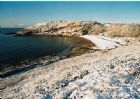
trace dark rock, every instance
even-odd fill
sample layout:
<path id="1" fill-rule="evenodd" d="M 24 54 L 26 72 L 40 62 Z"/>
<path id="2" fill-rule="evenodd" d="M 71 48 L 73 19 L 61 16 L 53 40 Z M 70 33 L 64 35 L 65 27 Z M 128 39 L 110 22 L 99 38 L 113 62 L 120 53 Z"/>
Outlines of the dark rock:
<path id="1" fill-rule="evenodd" d="M 110 64 L 105 65 L 111 69 L 114 69 L 115 65 L 114 66 L 111 62 Z"/>

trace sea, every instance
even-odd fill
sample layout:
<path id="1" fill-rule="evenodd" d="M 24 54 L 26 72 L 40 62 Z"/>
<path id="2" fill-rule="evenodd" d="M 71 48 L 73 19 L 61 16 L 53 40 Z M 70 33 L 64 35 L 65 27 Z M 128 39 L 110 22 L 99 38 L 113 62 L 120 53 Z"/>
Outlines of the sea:
<path id="1" fill-rule="evenodd" d="M 43 36 L 15 36 L 14 32 L 20 31 L 23 29 L 21 28 L 0 28 L 0 66 L 5 65 L 11 65 L 18 64 L 25 60 L 32 59 L 37 59 L 37 58 L 46 56 L 51 55 L 56 55 L 60 53 L 61 53 L 66 50 L 72 45 L 72 41 L 69 38 L 65 37 L 61 37 Z"/>

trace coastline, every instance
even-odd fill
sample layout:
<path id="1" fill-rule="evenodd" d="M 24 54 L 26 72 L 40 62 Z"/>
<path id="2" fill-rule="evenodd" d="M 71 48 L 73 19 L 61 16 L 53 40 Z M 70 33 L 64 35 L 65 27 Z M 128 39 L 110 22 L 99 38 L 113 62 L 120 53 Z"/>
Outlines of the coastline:
<path id="1" fill-rule="evenodd" d="M 0 95 L 4 98 L 13 98 L 17 99 L 22 98 L 47 99 L 45 98 L 56 99 L 67 99 L 71 98 L 83 99 L 109 98 L 116 99 L 126 98 L 127 99 L 137 97 L 135 98 L 140 98 L 140 89 L 139 85 L 140 71 L 140 38 L 138 30 L 140 29 L 138 24 L 136 29 L 135 25 L 115 24 L 105 24 L 102 26 L 106 26 L 113 30 L 113 32 L 117 30 L 114 34 L 110 30 L 111 35 L 105 35 L 106 32 L 95 34 L 90 32 L 89 28 L 86 28 L 89 32 L 85 31 L 85 24 L 90 25 L 84 22 L 83 21 L 82 26 L 77 23 L 68 23 L 68 27 L 74 27 L 74 29 L 67 29 L 67 22 L 65 22 L 56 28 L 47 28 L 47 32 L 43 32 L 40 35 L 40 31 L 46 31 L 43 29 L 47 26 L 46 23 L 42 25 L 42 24 L 32 26 L 28 28 L 32 32 L 26 32 L 27 34 L 34 35 L 65 36 L 72 38 L 74 45 L 68 50 L 64 51 L 65 56 L 61 58 L 57 56 L 52 61 L 48 61 L 45 57 L 44 60 L 40 59 L 42 63 L 39 65 L 35 65 L 36 68 L 32 68 L 26 71 L 20 71 L 16 74 L 15 74 L 1 78 Z M 95 22 L 93 26 L 101 26 L 103 25 Z M 135 27 L 135 31 L 133 31 L 137 34 L 129 34 Z M 128 34 L 125 28 L 132 29 Z M 49 60 L 53 57 L 50 55 Z M 54 35 L 49 35 L 52 33 Z M 64 35 L 59 35 L 62 33 Z M 25 35 L 21 33 L 21 35 Z M 58 30 L 59 32 L 55 31 Z"/>
<path id="2" fill-rule="evenodd" d="M 130 38 L 130 42 L 127 45 L 119 47 L 118 48 L 106 51 L 97 51 L 94 53 L 89 53 L 74 57 L 58 61 L 46 66 L 35 68 L 25 73 L 20 74 L 8 77 L 2 80 L 0 88 L 3 92 L 1 94 L 2 98 L 9 98 L 11 97 L 17 99 L 20 97 L 33 98 L 38 99 L 50 97 L 53 98 L 73 98 L 75 97 L 79 99 L 80 99 L 82 95 L 82 98 L 90 98 L 105 97 L 120 98 L 124 98 L 139 97 L 140 88 L 139 87 L 139 76 L 140 78 L 139 72 L 140 58 L 140 54 L 139 50 L 140 42 L 134 38 Z"/>
<path id="3" fill-rule="evenodd" d="M 140 99 L 140 2 L 136 1 L 108 1 L 85 1 L 55 1 L 57 0 L 47 1 L 43 0 L 39 1 L 16 1 L 8 0 L 6 1 L 0 1 L 0 7 L 1 11 L 0 18 L 0 99 Z"/>
<path id="4" fill-rule="evenodd" d="M 73 37 L 67 37 L 69 38 L 70 38 L 73 43 L 72 47 L 71 45 L 68 49 L 66 49 L 62 52 L 55 55 L 51 55 L 40 57 L 36 59 L 32 59 L 28 60 L 28 59 L 23 61 L 16 65 L 11 65 L 1 66 L 0 69 L 1 67 L 0 71 L 1 69 L 0 77 L 7 77 L 12 75 L 17 74 L 23 71 L 27 71 L 31 69 L 35 68 L 39 66 L 42 66 L 47 65 L 60 60 L 73 57 L 86 53 L 88 53 L 92 51 L 93 53 L 93 49 L 90 47 L 94 46 L 94 44 L 88 40 L 85 39 L 80 37 L 75 37 L 71 36 Z M 59 35 L 58 37 L 60 37 Z M 64 36 L 66 37 L 68 36 Z"/>

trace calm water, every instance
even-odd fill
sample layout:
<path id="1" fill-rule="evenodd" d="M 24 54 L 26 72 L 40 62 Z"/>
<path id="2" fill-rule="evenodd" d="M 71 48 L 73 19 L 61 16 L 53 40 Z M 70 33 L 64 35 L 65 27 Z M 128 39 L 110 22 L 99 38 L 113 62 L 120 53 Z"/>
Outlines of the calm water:
<path id="1" fill-rule="evenodd" d="M 6 28 L 8 29 L 0 29 L 0 64 L 14 64 L 19 63 L 24 60 L 27 59 L 33 59 L 38 58 L 44 56 L 57 54 L 62 52 L 71 46 L 72 43 L 71 40 L 65 37 L 56 37 L 38 36 L 20 36 L 6 35 L 5 33 L 18 31 L 19 29 L 13 28 L 15 29 L 10 29 Z"/>

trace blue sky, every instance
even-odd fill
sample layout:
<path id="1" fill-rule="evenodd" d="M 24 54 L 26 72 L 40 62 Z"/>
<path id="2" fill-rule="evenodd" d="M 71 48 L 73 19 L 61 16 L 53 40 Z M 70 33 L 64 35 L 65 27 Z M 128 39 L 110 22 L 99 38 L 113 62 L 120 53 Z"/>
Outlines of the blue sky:
<path id="1" fill-rule="evenodd" d="M 41 1 L 43 2 L 0 2 L 0 26 L 5 27 L 22 27 L 34 24 L 40 22 L 46 22 L 54 20 L 84 20 L 91 21 L 108 22 L 112 22 L 131 23 L 140 23 L 140 2 L 102 2 L 104 1 L 97 2 L 93 1 L 93 2 L 50 2 L 45 2 Z"/>

